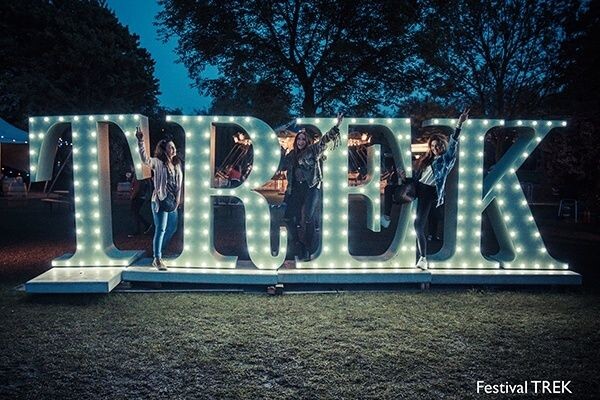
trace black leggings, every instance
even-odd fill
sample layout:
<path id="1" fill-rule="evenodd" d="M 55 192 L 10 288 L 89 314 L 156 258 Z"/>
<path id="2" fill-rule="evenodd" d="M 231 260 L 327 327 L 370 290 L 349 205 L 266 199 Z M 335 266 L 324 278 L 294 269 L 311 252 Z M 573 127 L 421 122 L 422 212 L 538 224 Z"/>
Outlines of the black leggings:
<path id="1" fill-rule="evenodd" d="M 290 196 L 287 199 L 287 208 L 285 213 L 285 217 L 292 241 L 300 248 L 296 250 L 302 255 L 307 251 L 310 255 L 314 250 L 314 244 L 316 236 L 317 218 L 317 211 L 321 198 L 321 191 L 316 185 L 310 188 L 306 182 L 299 183 L 294 180 Z"/>
<path id="2" fill-rule="evenodd" d="M 391 215 L 391 211 L 393 203 L 393 194 L 395 190 L 399 186 L 396 184 L 387 184 L 384 189 L 384 215 L 388 216 L 389 217 Z"/>
<path id="3" fill-rule="evenodd" d="M 426 228 L 428 223 L 428 219 L 431 208 L 435 206 L 437 198 L 437 192 L 435 186 L 426 185 L 420 182 L 416 182 L 416 192 L 418 200 L 417 210 L 414 225 L 417 237 L 418 255 L 420 257 L 425 257 L 427 253 L 427 247 Z"/>

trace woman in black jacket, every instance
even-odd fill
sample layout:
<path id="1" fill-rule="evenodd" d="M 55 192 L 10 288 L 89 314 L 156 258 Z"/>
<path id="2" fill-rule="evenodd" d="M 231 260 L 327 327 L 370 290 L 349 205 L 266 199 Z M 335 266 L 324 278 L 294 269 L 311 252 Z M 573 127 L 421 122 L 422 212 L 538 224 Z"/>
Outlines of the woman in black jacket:
<path id="1" fill-rule="evenodd" d="M 322 175 L 322 164 L 324 160 L 324 153 L 328 143 L 332 141 L 336 147 L 339 140 L 339 126 L 343 119 L 343 114 L 338 114 L 337 123 L 316 143 L 312 143 L 305 130 L 301 130 L 295 137 L 292 151 L 285 156 L 282 170 L 287 170 L 287 179 L 288 183 L 285 196 L 285 202 L 287 206 L 285 213 L 285 219 L 292 239 L 299 250 L 300 255 L 305 262 L 310 260 L 311 250 L 315 234 L 315 213 L 321 197 Z"/>

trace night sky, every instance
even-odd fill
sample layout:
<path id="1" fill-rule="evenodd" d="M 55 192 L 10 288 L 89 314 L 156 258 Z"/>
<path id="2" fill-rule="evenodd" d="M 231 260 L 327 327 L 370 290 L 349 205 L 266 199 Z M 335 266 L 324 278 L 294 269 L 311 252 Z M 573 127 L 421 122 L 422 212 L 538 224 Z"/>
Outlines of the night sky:
<path id="1" fill-rule="evenodd" d="M 204 97 L 199 94 L 197 89 L 191 87 L 192 81 L 188 76 L 187 69 L 181 64 L 176 63 L 177 57 L 175 53 L 176 41 L 172 39 L 167 43 L 163 43 L 158 37 L 157 29 L 153 24 L 160 7 L 155 0 L 107 0 L 108 5 L 115 13 L 120 22 L 132 32 L 140 36 L 141 46 L 147 49 L 156 62 L 155 75 L 159 81 L 161 94 L 159 100 L 162 106 L 170 108 L 181 108 L 184 113 L 192 114 L 194 110 L 208 107 L 210 103 L 210 98 Z"/>

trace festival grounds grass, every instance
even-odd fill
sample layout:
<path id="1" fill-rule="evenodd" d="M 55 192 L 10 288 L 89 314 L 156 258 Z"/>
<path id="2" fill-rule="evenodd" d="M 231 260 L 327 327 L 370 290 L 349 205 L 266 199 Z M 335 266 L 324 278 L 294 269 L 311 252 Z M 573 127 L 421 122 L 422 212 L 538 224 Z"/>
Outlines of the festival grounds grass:
<path id="1" fill-rule="evenodd" d="M 0 398 L 15 399 L 209 398 L 330 399 L 353 398 L 459 399 L 487 397 L 476 392 L 478 379 L 493 384 L 520 383 L 526 380 L 571 380 L 572 398 L 600 398 L 600 295 L 596 285 L 579 288 L 446 288 L 421 291 L 413 288 L 390 292 L 354 292 L 269 295 L 261 293 L 200 293 L 196 292 L 112 293 L 108 295 L 28 295 L 14 287 L 49 268 L 49 261 L 73 247 L 72 238 L 64 233 L 71 221 L 66 212 L 49 213 L 30 204 L 29 209 L 0 207 L 3 234 L 0 254 Z M 566 243 L 550 250 L 592 254 L 598 243 Z M 584 271 L 584 280 L 594 274 Z"/>
<path id="2" fill-rule="evenodd" d="M 600 354 L 600 304 L 598 295 L 585 293 L 485 291 L 476 290 L 375 293 L 304 294 L 270 297 L 265 295 L 220 293 L 116 293 L 106 296 L 28 296 L 3 285 L 0 300 L 0 398 L 57 399 L 162 398 L 320 399 L 361 398 L 478 398 L 475 382 L 500 383 L 539 379 L 571 381 L 572 398 L 598 398 L 600 387 L 598 379 Z"/>

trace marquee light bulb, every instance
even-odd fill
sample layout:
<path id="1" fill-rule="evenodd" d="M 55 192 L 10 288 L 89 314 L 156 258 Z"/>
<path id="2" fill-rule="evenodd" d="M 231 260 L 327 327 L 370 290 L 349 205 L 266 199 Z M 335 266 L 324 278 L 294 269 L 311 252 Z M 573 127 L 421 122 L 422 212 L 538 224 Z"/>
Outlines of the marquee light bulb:
<path id="1" fill-rule="evenodd" d="M 462 264 L 471 268 L 475 266 L 489 268 L 491 263 L 472 253 L 481 248 L 476 244 L 480 243 L 481 225 L 474 222 L 482 220 L 481 214 L 483 207 L 482 197 L 486 199 L 486 205 L 490 200 L 497 199 L 497 203 L 492 202 L 492 206 L 510 204 L 527 206 L 514 175 L 505 175 L 496 169 L 489 171 L 490 177 L 483 177 L 484 172 L 481 163 L 481 158 L 474 157 L 482 148 L 482 143 L 485 139 L 485 133 L 475 134 L 480 141 L 471 139 L 464 141 L 467 137 L 463 133 L 460 151 L 465 155 L 460 160 L 461 164 L 456 169 L 458 173 L 459 186 L 458 198 L 451 201 L 457 201 L 460 206 L 459 210 L 465 210 L 465 206 L 473 209 L 466 214 L 455 213 L 455 218 L 462 220 L 460 224 L 461 229 L 456 229 L 456 235 L 461 242 L 459 247 L 466 250 L 460 255 L 453 254 L 452 262 L 448 262 L 448 267 L 459 268 Z M 323 210 L 324 222 L 322 227 L 322 235 L 328 242 L 321 245 L 328 247 L 329 252 L 337 253 L 340 249 L 344 252 L 348 251 L 348 199 L 350 194 L 362 193 L 368 197 L 367 206 L 373 208 L 369 210 L 368 217 L 369 224 L 378 223 L 373 229 L 379 231 L 380 217 L 382 212 L 379 197 L 379 191 L 374 192 L 375 184 L 379 190 L 379 182 L 376 176 L 371 177 L 365 184 L 363 188 L 359 187 L 348 189 L 349 185 L 344 174 L 348 173 L 348 158 L 344 157 L 341 163 L 342 157 L 348 155 L 348 151 L 343 147 L 333 152 L 326 165 L 326 177 L 323 183 L 323 187 L 334 185 L 337 190 L 327 190 L 334 195 L 324 193 L 323 202 Z M 189 193 L 186 200 L 187 209 L 183 216 L 188 223 L 207 226 L 207 236 L 201 238 L 199 228 L 192 229 L 190 233 L 192 241 L 207 241 L 206 246 L 209 251 L 215 253 L 210 230 L 213 225 L 213 212 L 203 212 L 213 208 L 202 205 L 203 210 L 195 207 L 190 207 L 190 200 L 200 201 L 205 200 L 203 194 L 207 193 L 205 201 L 209 204 L 217 199 L 213 197 L 224 195 L 231 196 L 232 192 L 219 189 L 211 176 L 205 179 L 201 177 L 202 171 L 211 171 L 213 166 L 207 161 L 210 154 L 210 147 L 206 141 L 212 136 L 221 133 L 214 131 L 207 131 L 214 116 L 209 116 L 203 120 L 206 125 L 195 124 L 196 132 L 184 128 L 184 134 L 189 140 L 186 147 L 194 148 L 193 155 L 187 159 L 193 162 L 185 166 L 186 171 L 185 186 Z M 84 190 L 77 190 L 74 199 L 77 204 L 79 217 L 94 230 L 88 233 L 95 233 L 100 228 L 95 228 L 98 223 L 88 218 L 93 216 L 99 206 L 89 201 L 97 197 L 98 189 L 93 189 L 91 185 L 99 186 L 97 172 L 99 161 L 94 157 L 90 157 L 91 147 L 87 145 L 81 148 L 83 138 L 87 143 L 91 142 L 89 135 L 85 134 L 78 137 L 75 146 L 83 150 L 84 155 L 75 157 L 74 170 L 78 175 L 75 180 L 81 181 L 80 186 L 84 186 Z M 257 232 L 258 236 L 248 238 L 250 247 L 257 250 L 259 254 L 249 255 L 254 263 L 254 257 L 262 258 L 269 257 L 262 264 L 263 268 L 273 268 L 278 266 L 269 258 L 274 255 L 269 255 L 274 243 L 267 245 L 266 240 L 270 240 L 271 233 L 268 227 L 271 214 L 258 211 L 257 206 L 267 206 L 267 202 L 262 198 L 252 196 L 253 201 L 244 202 L 244 207 L 251 206 L 244 211 L 250 217 L 255 216 L 254 227 L 248 230 Z M 271 131 L 264 131 L 255 124 L 251 126 L 242 126 L 248 133 L 253 132 L 256 137 L 249 136 L 255 141 L 254 146 L 255 163 L 258 169 L 252 167 L 252 172 L 258 172 L 262 179 L 272 172 L 276 172 L 276 164 L 273 159 L 279 160 L 281 153 L 277 141 L 270 147 L 262 147 L 257 145 L 277 136 Z M 530 231 L 521 233 L 513 224 L 505 224 L 509 230 L 505 234 L 510 237 L 523 239 L 518 247 L 526 249 L 518 261 L 512 264 L 516 267 L 523 258 L 531 257 L 531 248 L 537 263 L 545 268 L 549 265 L 548 256 L 534 250 L 541 249 L 543 245 L 540 240 L 536 240 L 536 225 L 530 225 Z M 388 118 L 384 119 L 369 118 L 359 120 L 364 124 L 367 120 L 371 123 L 385 122 L 393 133 L 392 140 L 397 139 L 402 144 L 394 143 L 393 153 L 402 154 L 400 165 L 408 164 L 403 169 L 408 172 L 413 172 L 408 159 L 412 154 L 409 149 L 411 137 L 406 126 L 403 132 L 398 132 L 397 120 Z M 376 266 L 383 268 L 399 267 L 406 266 L 406 261 L 398 261 L 411 255 L 405 253 L 397 258 L 393 257 L 389 262 L 383 263 L 378 260 L 371 260 L 367 263 L 360 263 L 343 259 L 338 263 L 324 256 L 324 261 L 320 263 L 323 268 L 328 265 L 335 269 L 347 264 L 349 268 L 357 268 L 362 264 L 367 271 Z M 202 264 L 209 268 L 220 266 L 231 267 L 231 262 L 194 262 L 192 254 L 199 254 L 205 248 L 203 243 L 190 244 L 191 242 L 185 244 L 184 251 L 192 251 L 179 261 L 180 266 L 192 264 L 192 268 Z M 506 192 L 503 198 L 499 198 L 496 192 L 489 193 L 475 190 L 478 186 L 481 190 L 484 182 L 487 191 L 490 183 L 502 183 L 508 188 L 515 189 Z M 545 136 L 546 120 L 538 124 L 543 126 L 524 148 L 518 154 L 525 150 L 531 153 L 535 147 L 535 141 Z M 101 253 L 97 253 L 96 261 L 103 265 L 127 265 L 128 261 L 114 260 Z M 522 224 L 526 223 L 528 210 L 517 206 L 512 216 Z M 477 120 L 465 123 L 479 126 L 480 133 L 484 125 L 497 124 L 496 120 Z M 369 170 L 377 175 L 381 174 L 380 160 L 367 160 L 374 163 L 369 166 Z M 220 120 L 252 122 L 253 118 L 226 116 Z M 173 117 L 176 121 L 189 120 L 200 120 L 201 116 Z M 414 230 L 408 228 L 405 244 L 409 244 L 415 235 Z M 77 258 L 74 262 L 75 266 L 83 261 L 88 265 L 95 258 Z M 83 115 L 79 117 L 87 121 L 100 120 L 100 116 Z M 396 249 L 405 247 L 408 252 L 417 250 L 412 246 L 403 246 L 403 242 L 398 242 Z M 78 233 L 78 240 L 93 241 L 96 237 L 84 236 Z M 125 139 L 134 141 L 131 129 L 127 130 L 122 126 L 123 132 L 131 134 Z M 133 115 L 126 115 L 124 119 L 130 124 L 137 117 Z M 316 119 L 303 119 L 304 124 L 315 124 Z M 437 124 L 448 124 L 449 119 L 436 119 Z M 370 156 L 381 157 L 381 153 L 374 150 L 369 152 Z M 333 118 L 327 118 L 318 121 L 327 124 L 331 123 Z M 522 162 L 522 157 L 511 166 L 517 168 Z M 404 214 L 408 217 L 413 214 L 412 205 L 408 211 Z M 199 179 L 197 183 L 199 187 L 194 187 L 191 178 Z M 259 182 L 248 179 L 249 184 L 259 186 Z M 89 243 L 87 251 L 91 253 L 94 243 Z M 37 131 L 33 141 L 39 146 Z M 315 262 L 310 262 L 305 267 L 316 267 Z M 500 211 L 500 218 L 506 217 L 505 211 Z M 53 123 L 59 117 L 53 117 L 48 120 Z M 46 127 L 36 125 L 38 132 Z M 130 148 L 135 151 L 135 143 L 130 143 Z M 240 194 L 246 194 L 246 188 L 242 188 Z M 343 132 L 342 138 L 347 141 L 347 135 Z M 103 151 L 100 147 L 93 146 L 99 152 Z M 34 121 L 39 124 L 43 116 Z M 86 210 L 86 215 L 82 213 L 82 205 Z M 522 121 L 524 126 L 532 121 Z M 58 265 L 65 266 L 64 261 L 60 261 Z M 76 224 L 81 225 L 82 220 L 78 219 Z M 103 246 L 109 243 L 104 241 L 100 242 Z M 406 124 L 410 124 L 410 119 L 405 119 Z M 92 194 L 88 194 L 90 189 L 94 190 Z M 562 123 L 555 121 L 554 126 Z M 89 128 L 81 132 L 90 132 Z M 31 156 L 38 156 L 33 151 Z M 258 161 L 255 156 L 261 156 Z M 108 216 L 102 215 L 102 220 Z M 531 269 L 531 262 L 527 265 Z M 202 137 L 203 132 L 207 138 Z M 108 232 L 100 232 L 104 235 Z M 254 175 L 252 179 L 258 178 Z M 103 131 L 93 131 L 99 133 Z M 134 165 L 136 160 L 134 155 Z"/>

